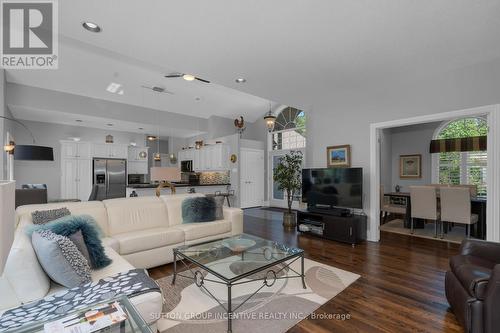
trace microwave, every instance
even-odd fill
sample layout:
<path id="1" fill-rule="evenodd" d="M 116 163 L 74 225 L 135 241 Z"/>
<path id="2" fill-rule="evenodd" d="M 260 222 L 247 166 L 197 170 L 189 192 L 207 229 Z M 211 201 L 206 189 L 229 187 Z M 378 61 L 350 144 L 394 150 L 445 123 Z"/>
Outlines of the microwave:
<path id="1" fill-rule="evenodd" d="M 181 161 L 181 172 L 193 172 L 193 161 L 191 160 L 183 160 L 185 161 Z"/>

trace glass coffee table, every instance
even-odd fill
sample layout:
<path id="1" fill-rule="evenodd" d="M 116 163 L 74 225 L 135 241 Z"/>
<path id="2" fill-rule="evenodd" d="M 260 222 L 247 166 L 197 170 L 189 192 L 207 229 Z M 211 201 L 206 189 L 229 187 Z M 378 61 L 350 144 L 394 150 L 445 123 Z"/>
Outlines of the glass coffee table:
<path id="1" fill-rule="evenodd" d="M 245 234 L 199 244 L 182 246 L 174 249 L 174 273 L 172 283 L 174 285 L 178 275 L 193 280 L 196 286 L 202 289 L 216 301 L 227 313 L 228 322 L 227 333 L 232 333 L 232 319 L 234 312 L 263 288 L 272 286 L 279 279 L 301 278 L 304 290 L 306 288 L 304 270 L 304 253 L 302 249 L 290 247 L 276 242 Z M 262 285 L 253 293 L 236 307 L 232 307 L 231 290 L 233 286 L 257 281 L 262 281 Z M 205 281 L 220 284 L 227 285 L 227 305 L 222 304 L 207 288 Z M 236 273 L 228 268 L 234 262 L 252 262 L 249 266 L 242 265 Z M 177 270 L 177 260 L 189 271 L 192 275 L 188 276 Z M 300 273 L 294 270 L 290 265 L 300 259 L 301 267 Z M 286 269 L 292 271 L 295 275 L 285 274 L 279 278 L 279 274 Z M 215 279 L 205 277 L 202 270 L 216 277 Z M 258 273 L 266 273 L 261 277 L 254 277 Z"/>
<path id="2" fill-rule="evenodd" d="M 126 315 L 126 320 L 118 324 L 98 330 L 98 332 L 116 333 L 153 333 L 148 325 L 130 301 L 127 296 L 122 295 L 111 299 L 94 304 L 91 304 L 85 308 L 61 314 L 59 317 L 47 319 L 23 326 L 5 331 L 5 333 L 47 333 L 47 330 L 54 332 L 54 329 L 47 328 L 46 325 L 64 318 L 68 318 L 68 323 L 72 320 L 78 322 L 82 320 L 77 319 L 90 310 L 95 310 L 95 307 L 99 304 L 111 304 L 116 302 L 119 304 Z M 65 331 L 69 330 L 67 327 Z"/>

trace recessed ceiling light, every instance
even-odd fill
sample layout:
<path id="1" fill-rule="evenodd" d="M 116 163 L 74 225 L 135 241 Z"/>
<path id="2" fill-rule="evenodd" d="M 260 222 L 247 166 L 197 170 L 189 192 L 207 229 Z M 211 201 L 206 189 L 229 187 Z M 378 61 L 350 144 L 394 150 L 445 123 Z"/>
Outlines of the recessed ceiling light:
<path id="1" fill-rule="evenodd" d="M 199 97 L 195 97 L 196 102 L 197 101 L 200 101 L 202 99 Z"/>
<path id="2" fill-rule="evenodd" d="M 76 119 L 75 121 L 80 123 L 84 121 L 80 119 Z"/>
<path id="3" fill-rule="evenodd" d="M 118 93 L 120 88 L 121 88 L 121 84 L 113 82 L 111 82 L 106 89 L 108 92 L 113 93 Z"/>
<path id="4" fill-rule="evenodd" d="M 101 32 L 101 28 L 95 23 L 87 21 L 88 22 L 83 22 L 82 25 L 85 29 L 91 32 L 92 32 L 96 33 Z"/>
<path id="5" fill-rule="evenodd" d="M 195 76 L 194 76 L 190 74 L 183 74 L 183 76 L 182 76 L 184 80 L 189 81 L 191 81 L 195 80 Z"/>
<path id="6" fill-rule="evenodd" d="M 142 130 L 145 128 L 140 127 L 137 129 Z"/>
<path id="7" fill-rule="evenodd" d="M 246 79 L 244 78 L 239 78 L 235 79 L 235 82 L 238 83 L 245 83 L 246 81 Z"/>
<path id="8" fill-rule="evenodd" d="M 108 123 L 107 126 L 111 126 L 110 127 L 114 125 L 112 123 Z"/>
<path id="9" fill-rule="evenodd" d="M 148 142 L 149 141 L 153 141 L 157 140 L 157 136 L 149 135 L 147 137 Z"/>

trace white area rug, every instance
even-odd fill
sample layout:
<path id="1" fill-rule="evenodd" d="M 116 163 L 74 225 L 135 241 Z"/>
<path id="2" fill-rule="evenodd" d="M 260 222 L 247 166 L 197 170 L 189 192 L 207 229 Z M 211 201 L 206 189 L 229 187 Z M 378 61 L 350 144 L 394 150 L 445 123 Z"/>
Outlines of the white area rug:
<path id="1" fill-rule="evenodd" d="M 305 259 L 306 282 L 307 288 L 303 290 L 301 278 L 279 279 L 270 287 L 264 287 L 237 310 L 233 322 L 233 333 L 278 333 L 285 332 L 358 279 L 359 275 L 310 260 Z M 197 287 L 191 279 L 178 277 L 175 285 L 171 285 L 172 277 L 168 276 L 157 281 L 162 289 L 166 302 L 161 318 L 158 322 L 158 330 L 163 333 L 193 333 L 197 332 L 210 333 L 227 332 L 227 316 L 223 306 L 227 307 L 227 286 L 205 280 L 205 286 L 219 301 L 222 306 L 205 291 Z M 264 284 L 261 280 L 232 287 L 232 302 L 233 310 Z M 228 266 L 232 270 L 238 270 L 238 265 L 251 265 L 253 262 L 241 262 L 237 256 L 224 259 L 226 267 L 228 261 L 233 262 Z M 297 275 L 291 270 L 284 269 L 280 272 L 279 277 Z M 290 267 L 300 273 L 300 260 L 296 260 Z M 264 277 L 265 273 L 253 275 L 249 280 Z M 218 280 L 213 276 L 208 274 L 204 278 Z M 192 275 L 187 270 L 184 275 Z M 280 270 L 281 266 L 274 270 Z"/>

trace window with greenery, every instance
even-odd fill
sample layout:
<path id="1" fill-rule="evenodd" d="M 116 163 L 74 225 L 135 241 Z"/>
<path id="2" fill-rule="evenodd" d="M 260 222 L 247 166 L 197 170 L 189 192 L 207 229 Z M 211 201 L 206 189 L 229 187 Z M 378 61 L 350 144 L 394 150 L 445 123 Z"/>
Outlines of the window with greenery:
<path id="1" fill-rule="evenodd" d="M 487 192 L 486 186 L 487 164 L 487 151 L 472 151 L 470 152 L 453 152 L 439 153 L 438 172 L 440 184 L 455 184 L 453 185 L 466 184 L 477 185 L 478 195 L 482 196 L 486 196 Z M 478 118 L 465 118 L 459 119 L 449 122 L 446 126 L 441 129 L 436 138 L 439 139 L 446 139 L 483 136 L 487 135 L 488 130 L 486 119 L 477 117 Z"/>
<path id="2" fill-rule="evenodd" d="M 284 150 L 305 148 L 306 144 L 306 120 L 304 112 L 298 109 L 292 107 L 286 107 L 277 117 L 272 135 L 272 150 Z"/>

